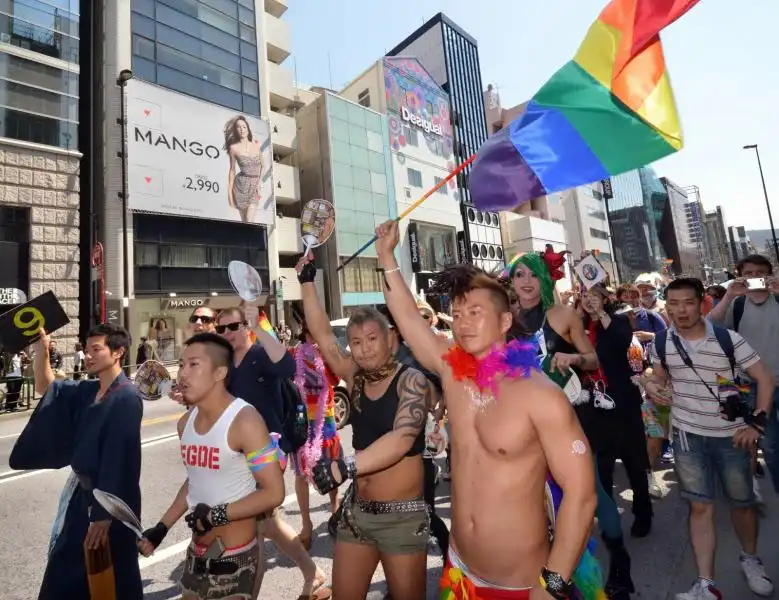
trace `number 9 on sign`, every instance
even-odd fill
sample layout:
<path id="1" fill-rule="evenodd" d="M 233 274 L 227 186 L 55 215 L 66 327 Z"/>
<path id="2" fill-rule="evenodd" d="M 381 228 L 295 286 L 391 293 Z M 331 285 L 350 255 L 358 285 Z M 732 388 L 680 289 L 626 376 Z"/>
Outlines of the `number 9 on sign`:
<path id="1" fill-rule="evenodd" d="M 35 336 L 39 333 L 40 329 L 45 327 L 45 319 L 41 312 L 36 308 L 30 306 L 20 309 L 14 316 L 13 321 L 16 328 L 22 331 L 23 335 L 29 337 Z"/>

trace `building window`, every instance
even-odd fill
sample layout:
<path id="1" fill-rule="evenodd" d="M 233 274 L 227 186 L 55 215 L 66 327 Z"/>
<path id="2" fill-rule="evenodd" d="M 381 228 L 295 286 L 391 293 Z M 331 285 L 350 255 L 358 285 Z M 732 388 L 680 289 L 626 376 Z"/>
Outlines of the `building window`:
<path id="1" fill-rule="evenodd" d="M 26 293 L 29 293 L 30 263 L 30 209 L 5 206 L 0 206 L 0 254 L 3 258 L 0 262 L 0 288 L 13 288 L 20 289 Z"/>
<path id="2" fill-rule="evenodd" d="M 448 189 L 447 185 L 442 185 L 437 191 L 438 194 L 444 195 L 448 195 Z M 437 177 L 438 176 L 434 177 L 434 181 L 435 185 L 437 185 L 443 181 L 443 178 Z"/>
<path id="3" fill-rule="evenodd" d="M 369 89 L 366 89 L 359 93 L 358 98 L 358 103 L 365 107 L 370 107 L 370 96 Z"/>
<path id="4" fill-rule="evenodd" d="M 407 168 L 408 180 L 410 186 L 417 187 L 422 187 L 422 175 L 420 171 L 415 169 Z"/>
<path id="5" fill-rule="evenodd" d="M 590 235 L 594 238 L 606 240 L 610 239 L 609 238 L 609 233 L 605 231 L 594 228 L 590 228 Z"/>
<path id="6" fill-rule="evenodd" d="M 587 207 L 587 211 L 588 215 L 594 218 L 601 220 L 606 220 L 606 215 L 604 211 L 593 207 Z"/>
<path id="7" fill-rule="evenodd" d="M 378 267 L 378 258 L 373 258 L 360 257 L 347 264 L 342 271 L 341 280 L 341 287 L 343 292 L 353 292 L 357 293 L 378 292 L 382 290 L 378 272 L 376 270 Z"/>
<path id="8" fill-rule="evenodd" d="M 415 147 L 419 147 L 418 134 L 417 130 L 407 126 L 404 126 L 404 135 L 408 145 Z"/>
<path id="9" fill-rule="evenodd" d="M 227 0 L 186 1 L 159 0 L 156 4 L 147 0 L 137 0 L 132 3 L 132 67 L 137 77 L 204 100 L 253 115 L 260 115 L 257 57 L 257 36 L 254 27 L 254 11 Z"/>
<path id="10" fill-rule="evenodd" d="M 417 223 L 420 265 L 421 271 L 437 272 L 448 266 L 457 263 L 456 234 L 454 228 L 437 226 L 426 223 Z"/>

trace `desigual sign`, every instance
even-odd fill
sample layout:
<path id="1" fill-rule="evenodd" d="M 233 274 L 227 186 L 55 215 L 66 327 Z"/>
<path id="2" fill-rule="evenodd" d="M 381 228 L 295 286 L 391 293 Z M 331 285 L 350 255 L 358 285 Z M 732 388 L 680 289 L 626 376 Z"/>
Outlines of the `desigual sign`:
<path id="1" fill-rule="evenodd" d="M 416 223 L 413 222 L 408 225 L 409 247 L 412 271 L 417 274 L 421 269 L 421 261 L 419 252 L 418 227 Z"/>
<path id="2" fill-rule="evenodd" d="M 424 119 L 420 116 L 411 112 L 405 105 L 401 109 L 401 118 L 406 121 L 422 129 L 427 133 L 432 133 L 439 136 L 443 136 L 443 132 L 441 126 Z"/>

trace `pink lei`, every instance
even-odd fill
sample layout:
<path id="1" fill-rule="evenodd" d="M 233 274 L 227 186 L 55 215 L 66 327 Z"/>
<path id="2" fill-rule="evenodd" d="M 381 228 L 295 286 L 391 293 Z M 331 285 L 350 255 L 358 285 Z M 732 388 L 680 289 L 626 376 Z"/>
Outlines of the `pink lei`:
<path id="1" fill-rule="evenodd" d="M 308 441 L 298 451 L 298 456 L 302 458 L 299 463 L 303 465 L 306 476 L 310 476 L 312 467 L 317 464 L 322 455 L 323 433 L 324 416 L 329 395 L 329 386 L 324 363 L 316 345 L 308 343 L 303 343 L 295 349 L 296 372 L 294 381 L 305 401 L 310 392 L 306 382 L 306 373 L 312 370 L 307 362 L 313 362 L 313 371 L 317 377 L 317 383 L 319 390 L 314 421 L 309 427 Z"/>

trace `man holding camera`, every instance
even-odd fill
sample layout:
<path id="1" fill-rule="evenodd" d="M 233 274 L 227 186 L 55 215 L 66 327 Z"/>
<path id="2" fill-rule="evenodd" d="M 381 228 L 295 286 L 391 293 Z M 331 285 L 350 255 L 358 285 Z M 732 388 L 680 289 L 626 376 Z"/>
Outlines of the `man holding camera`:
<path id="1" fill-rule="evenodd" d="M 772 263 L 765 257 L 760 255 L 749 255 L 735 267 L 738 278 L 731 283 L 722 299 L 709 314 L 708 319 L 739 333 L 761 357 L 774 377 L 775 383 L 779 386 L 779 278 L 774 276 Z M 779 423 L 777 411 L 779 407 L 779 393 L 775 391 L 773 407 L 769 413 L 765 436 L 761 443 L 767 467 L 770 473 L 775 491 L 779 494 Z M 752 384 L 752 402 L 756 400 L 757 388 Z"/>
<path id="2" fill-rule="evenodd" d="M 647 386 L 647 392 L 657 404 L 669 405 L 668 397 L 661 389 L 670 379 L 671 397 L 672 436 L 676 472 L 682 496 L 690 502 L 690 535 L 699 577 L 690 590 L 676 595 L 676 600 L 722 600 L 714 581 L 714 565 L 716 542 L 714 507 L 717 486 L 721 488 L 730 505 L 731 519 L 742 547 L 739 564 L 753 594 L 772 595 L 774 587 L 757 555 L 757 512 L 750 465 L 750 452 L 763 434 L 774 391 L 774 377 L 757 354 L 739 334 L 714 325 L 702 318 L 704 287 L 699 279 L 678 278 L 666 287 L 666 306 L 673 326 L 663 335 L 657 336 L 652 354 L 655 381 Z M 756 406 L 753 411 L 741 397 L 737 377 L 744 370 L 757 385 Z"/>

